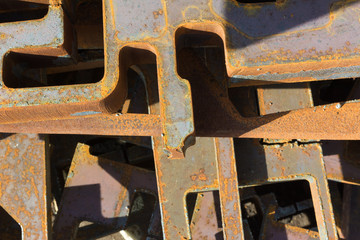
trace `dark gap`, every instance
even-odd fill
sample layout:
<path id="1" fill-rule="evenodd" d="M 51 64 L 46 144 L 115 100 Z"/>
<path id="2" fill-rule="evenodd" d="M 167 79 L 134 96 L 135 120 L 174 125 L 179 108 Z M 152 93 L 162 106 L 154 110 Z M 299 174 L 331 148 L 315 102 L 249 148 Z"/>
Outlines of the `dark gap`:
<path id="1" fill-rule="evenodd" d="M 101 157 L 110 160 L 118 162 L 125 163 L 127 162 L 127 157 L 125 152 L 126 150 L 124 145 L 117 137 L 109 138 L 104 137 L 102 138 L 96 138 L 86 143 L 90 146 L 90 154 L 92 155 Z"/>
<path id="2" fill-rule="evenodd" d="M 247 221 L 249 228 L 250 232 L 254 239 L 258 239 L 258 237 L 260 233 L 261 226 L 263 219 L 263 215 L 260 204 L 261 204 L 256 197 L 252 197 L 241 202 L 242 218 Z M 245 230 L 245 226 L 244 224 L 244 228 Z M 247 232 L 246 229 L 245 232 Z"/>
<path id="3" fill-rule="evenodd" d="M 48 12 L 48 5 L 44 4 L 33 3 L 27 2 L 17 1 L 13 1 L 7 0 L 9 1 L 0 1 L 0 23 L 3 23 L 14 22 L 31 20 L 40 19 L 44 17 L 45 17 Z"/>
<path id="4" fill-rule="evenodd" d="M 128 92 L 127 97 L 124 103 L 120 112 L 124 114 L 129 113 L 141 113 L 148 114 L 148 105 L 158 103 L 158 95 L 157 82 L 155 85 L 155 81 L 157 81 L 156 64 L 156 58 L 155 54 L 147 50 L 139 49 L 131 47 L 124 47 L 120 52 L 120 81 L 125 81 L 127 84 Z M 154 71 L 155 69 L 155 73 L 149 78 L 149 72 Z M 152 92 L 147 94 L 148 91 L 152 91 Z M 146 69 L 144 74 L 143 69 Z M 133 70 L 135 69 L 139 71 Z"/>
<path id="5" fill-rule="evenodd" d="M 225 63 L 224 49 L 224 45 L 222 40 L 216 33 L 195 30 L 184 28 L 179 28 L 176 32 L 175 38 L 176 40 L 176 51 L 178 72 L 181 77 L 187 79 L 191 81 L 190 77 L 183 70 L 189 63 L 184 61 L 178 57 L 183 49 L 191 49 L 201 62 L 205 66 L 212 76 L 223 88 L 227 88 L 227 77 Z"/>
<path id="6" fill-rule="evenodd" d="M 347 143 L 346 144 L 345 157 L 347 162 L 351 163 L 359 167 L 360 167 L 360 160 L 359 162 L 360 156 L 360 150 L 359 152 L 360 146 L 360 141 L 358 140 L 349 140 L 345 142 Z"/>
<path id="7" fill-rule="evenodd" d="M 127 163 L 135 166 L 154 171 L 155 169 L 153 157 L 153 153 L 152 149 L 136 144 L 136 139 L 127 139 L 116 137 L 98 137 L 86 142 L 90 147 L 90 152 L 92 155 L 101 157 L 110 160 L 123 163 Z"/>
<path id="8" fill-rule="evenodd" d="M 21 240 L 22 238 L 22 234 L 21 227 L 0 205 L 0 239 L 15 240 Z"/>
<path id="9" fill-rule="evenodd" d="M 198 193 L 190 193 L 188 194 L 187 194 L 186 198 L 186 202 L 188 217 L 189 221 L 191 222 L 191 221 L 195 208 L 196 201 Z"/>
<path id="10" fill-rule="evenodd" d="M 10 52 L 10 53 L 6 55 L 3 68 L 3 77 L 5 85 L 10 88 L 25 88 L 51 86 L 58 86 L 95 83 L 100 81 L 104 75 L 104 70 L 103 53 L 95 50 L 90 50 L 88 51 L 80 51 L 78 55 L 78 63 L 70 65 L 61 63 L 61 57 L 51 57 Z"/>
<path id="11" fill-rule="evenodd" d="M 75 22 L 75 28 L 77 35 L 77 41 L 78 49 L 104 49 L 103 35 L 103 31 L 102 0 L 80 0 L 76 7 L 75 14 L 76 17 Z"/>
<path id="12" fill-rule="evenodd" d="M 148 114 L 148 105 L 147 100 L 146 87 L 144 82 L 137 72 L 129 68 L 127 71 L 128 93 L 128 95 L 122 110 L 125 112 L 123 113 L 129 113 Z"/>
<path id="13" fill-rule="evenodd" d="M 341 79 L 337 80 L 321 81 L 311 82 L 311 87 L 314 104 L 316 106 L 351 100 L 360 99 L 360 90 L 358 85 L 359 79 Z"/>
<path id="14" fill-rule="evenodd" d="M 267 221 L 276 221 L 283 224 L 287 224 L 298 227 L 315 231 L 317 231 L 317 225 L 311 196 L 309 183 L 303 179 L 298 181 L 293 181 L 267 184 L 259 186 L 242 188 L 239 190 L 242 197 L 241 203 L 244 233 L 252 236 L 251 238 L 255 240 L 261 239 L 261 230 L 264 226 L 262 225 Z M 276 210 L 274 215 L 266 215 L 274 206 Z M 284 237 L 286 233 L 284 229 Z"/>
<path id="15" fill-rule="evenodd" d="M 229 88 L 228 91 L 229 97 L 234 106 L 240 114 L 241 116 L 246 117 L 254 117 L 259 116 L 258 103 L 257 88 L 253 86 L 248 86 L 250 87 L 245 87 Z"/>
<path id="16" fill-rule="evenodd" d="M 260 239 L 260 232 L 263 224 L 268 216 L 265 215 L 271 207 L 276 207 L 275 215 L 272 215 L 273 218 L 268 220 L 278 221 L 280 223 L 287 224 L 315 231 L 317 231 L 317 227 L 313 205 L 311 196 L 309 183 L 303 179 L 298 181 L 293 181 L 269 184 L 253 187 L 247 187 L 239 190 L 242 197 L 241 205 L 244 231 L 245 236 L 251 236 L 256 240 Z M 189 193 L 186 198 L 186 204 L 192 238 L 197 239 L 201 237 L 205 239 L 223 239 L 222 232 L 222 224 L 219 191 L 212 192 Z M 203 231 L 203 223 L 207 225 L 206 231 Z"/>
<path id="17" fill-rule="evenodd" d="M 136 237 L 133 239 L 143 239 L 147 236 L 150 225 L 151 220 L 154 212 L 156 203 L 157 201 L 156 197 L 151 194 L 143 192 L 136 192 L 132 201 L 132 205 L 126 225 L 126 229 L 123 231 L 126 231 L 128 235 Z"/>
<path id="18" fill-rule="evenodd" d="M 175 37 L 176 41 L 176 51 L 178 74 L 183 78 L 189 80 L 192 90 L 192 94 L 195 119 L 204 118 L 204 116 L 208 116 L 210 111 L 212 116 L 223 115 L 220 111 L 217 114 L 216 110 L 219 104 L 218 100 L 213 97 L 215 96 L 210 96 L 208 88 L 216 86 L 217 90 L 212 90 L 214 94 L 218 94 L 224 96 L 228 96 L 230 100 L 241 115 L 247 117 L 258 116 L 258 111 L 256 87 L 248 87 L 232 88 L 228 89 L 228 79 L 226 71 L 224 49 L 224 45 L 222 40 L 216 33 L 188 29 L 186 28 L 179 28 L 176 33 Z M 188 59 L 189 55 L 193 55 L 192 59 Z M 203 121 L 195 121 L 196 124 Z"/>
<path id="19" fill-rule="evenodd" d="M 104 75 L 104 68 L 93 68 L 95 69 L 91 69 L 76 71 L 47 75 L 47 86 L 72 85 L 79 84 L 95 83 L 100 81 Z"/>
<path id="20" fill-rule="evenodd" d="M 254 3 L 254 4 L 261 3 L 274 3 L 277 1 L 275 0 L 235 0 L 239 3 L 247 3 L 245 4 L 251 3 L 249 4 Z"/>
<path id="21" fill-rule="evenodd" d="M 206 129 L 216 128 L 217 123 L 227 117 L 228 112 L 224 109 L 224 105 L 230 105 L 233 99 L 241 98 L 246 104 L 237 104 L 239 112 L 245 115 L 253 114 L 248 112 L 256 112 L 256 105 L 249 106 L 249 101 L 242 97 L 244 93 L 254 96 L 254 89 L 249 88 L 244 91 L 239 93 L 237 88 L 228 93 L 228 79 L 226 71 L 224 51 L 224 45 L 222 40 L 216 33 L 188 29 L 184 28 L 179 28 L 175 34 L 176 46 L 177 69 L 179 76 L 189 81 L 191 89 L 193 104 L 195 128 L 199 130 Z M 229 100 L 229 94 L 231 97 Z"/>
<path id="22" fill-rule="evenodd" d="M 154 162 L 153 153 L 152 149 L 128 143 L 126 146 L 125 152 L 128 160 L 128 163 L 132 165 L 150 170 L 155 171 L 155 167 Z"/>
<path id="23" fill-rule="evenodd" d="M 279 207 L 284 207 L 293 203 L 294 202 L 299 202 L 311 198 L 310 186 L 308 182 L 304 180 L 299 180 L 297 181 L 293 181 L 277 183 L 269 184 L 264 185 L 255 187 L 254 188 L 257 194 L 261 196 L 270 193 L 275 193 Z"/>
<path id="24" fill-rule="evenodd" d="M 260 201 L 264 196 L 271 194 L 275 197 L 274 205 L 276 203 L 275 220 L 281 223 L 315 231 L 317 231 L 317 225 L 315 215 L 309 183 L 305 180 L 296 180 L 298 181 L 293 181 L 269 184 L 253 187 L 255 194 L 260 197 Z M 261 226 L 253 227 L 257 225 L 253 224 L 249 226 L 252 227 L 252 232 L 256 234 Z M 263 208 L 266 210 L 270 205 L 266 206 L 266 201 L 260 203 L 263 204 Z"/>

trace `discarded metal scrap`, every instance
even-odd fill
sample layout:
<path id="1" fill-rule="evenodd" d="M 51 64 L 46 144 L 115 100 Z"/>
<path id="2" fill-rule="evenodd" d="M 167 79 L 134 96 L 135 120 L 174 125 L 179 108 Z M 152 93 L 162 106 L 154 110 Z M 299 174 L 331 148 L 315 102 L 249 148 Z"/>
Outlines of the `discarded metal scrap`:
<path id="1" fill-rule="evenodd" d="M 359 213 L 360 157 L 358 143 L 360 139 L 359 94 L 360 89 L 359 0 L 326 0 L 310 1 L 296 0 L 258 1 L 236 0 L 156 0 L 150 1 L 128 0 L 0 0 L 0 132 L 4 132 L 0 140 L 0 239 L 90 239 L 104 237 L 116 239 L 248 239 L 357 239 L 359 223 Z"/>

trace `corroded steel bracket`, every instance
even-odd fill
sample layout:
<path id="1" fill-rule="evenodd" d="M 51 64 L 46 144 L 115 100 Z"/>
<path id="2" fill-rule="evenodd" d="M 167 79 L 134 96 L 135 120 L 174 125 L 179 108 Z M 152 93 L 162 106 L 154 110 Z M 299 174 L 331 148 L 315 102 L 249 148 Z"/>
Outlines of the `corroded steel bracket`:
<path id="1" fill-rule="evenodd" d="M 79 115 L 90 115 L 99 112 L 115 112 L 120 108 L 126 95 L 126 85 L 124 81 L 118 81 L 119 71 L 119 53 L 113 38 L 111 38 L 112 32 L 109 26 L 105 28 L 106 39 L 105 48 L 105 75 L 99 83 L 70 86 L 39 87 L 33 88 L 10 88 L 4 83 L 3 74 L 4 57 L 10 52 L 15 52 L 30 55 L 39 56 L 51 56 L 56 58 L 71 53 L 73 49 L 73 43 L 72 26 L 64 12 L 60 1 L 50 1 L 48 13 L 43 19 L 20 22 L 6 23 L 1 23 L 0 27 L 2 46 L 0 54 L 2 57 L 1 65 L 0 112 L 0 122 L 4 123 L 34 120 L 68 117 Z"/>
<path id="2" fill-rule="evenodd" d="M 359 55 L 357 34 L 354 30 L 359 23 L 356 12 L 357 2 L 328 0 L 304 3 L 298 0 L 279 1 L 274 3 L 266 3 L 242 4 L 232 0 L 160 1 L 118 1 L 104 0 L 105 74 L 100 82 L 93 84 L 25 89 L 13 89 L 3 86 L 3 99 L 0 111 L 0 121 L 4 123 L 35 119 L 67 118 L 79 115 L 91 115 L 98 112 L 115 112 L 122 106 L 126 93 L 126 83 L 125 74 L 128 67 L 149 61 L 135 52 L 146 50 L 156 55 L 159 82 L 161 126 L 166 148 L 172 158 L 183 157 L 184 149 L 191 144 L 195 132 L 191 91 L 188 81 L 179 77 L 177 70 L 177 39 L 188 30 L 194 30 L 204 33 L 215 33 L 223 39 L 227 73 L 230 78 L 230 86 L 259 84 L 279 82 L 291 82 L 341 78 L 358 76 L 357 65 Z M 196 129 L 196 133 L 205 136 L 258 137 L 266 135 L 270 138 L 277 138 L 280 129 L 292 123 L 293 131 L 288 133 L 287 138 L 344 138 L 344 124 L 324 125 L 322 119 L 327 118 L 336 123 L 340 117 L 348 122 L 356 122 L 351 113 L 358 109 L 358 103 L 348 103 L 343 106 L 331 105 L 321 109 L 306 109 L 293 112 L 277 114 L 256 119 L 243 119 L 238 116 L 232 116 L 230 121 L 219 121 L 219 126 L 228 126 L 232 130 L 222 129 Z M 66 47 L 66 19 L 60 6 L 50 1 L 49 14 L 43 19 L 20 23 L 8 23 L 0 25 L 4 34 L 4 42 L 3 55 L 10 51 L 37 54 L 46 54 L 57 55 L 62 46 Z M 34 32 L 52 30 L 51 34 L 38 32 L 42 40 L 34 39 L 22 36 L 19 30 L 34 28 Z M 347 127 L 346 135 L 353 139 L 359 138 L 359 133 L 352 128 Z M 314 123 L 310 125 L 294 125 L 294 117 L 301 122 L 310 120 Z M 340 28 L 342 34 L 336 34 Z M 315 131 L 323 128 L 323 132 Z"/>
<path id="3" fill-rule="evenodd" d="M 176 68 L 176 46 L 177 36 L 187 29 L 216 33 L 223 39 L 225 52 L 225 61 L 231 85 L 244 84 L 243 79 L 259 79 L 261 83 L 268 82 L 284 81 L 291 82 L 346 77 L 354 77 L 360 75 L 356 68 L 359 56 L 357 37 L 353 35 L 354 24 L 359 24 L 357 17 L 353 12 L 357 3 L 352 1 L 334 1 L 324 0 L 320 2 L 309 2 L 307 7 L 302 7 L 303 11 L 298 11 L 298 5 L 304 3 L 297 0 L 280 1 L 275 3 L 257 4 L 240 4 L 235 1 L 226 0 L 168 1 L 153 1 L 144 3 L 143 1 L 109 1 L 104 2 L 107 8 L 106 13 L 112 23 L 112 28 L 116 29 L 117 38 L 122 47 L 129 47 L 149 50 L 156 54 L 158 67 L 160 100 L 163 131 L 166 148 L 175 156 L 177 151 L 181 154 L 186 138 L 194 132 L 194 127 L 189 83 L 178 76 Z M 341 27 L 342 34 L 335 34 L 336 30 Z M 347 34 L 352 37 L 343 37 Z"/>

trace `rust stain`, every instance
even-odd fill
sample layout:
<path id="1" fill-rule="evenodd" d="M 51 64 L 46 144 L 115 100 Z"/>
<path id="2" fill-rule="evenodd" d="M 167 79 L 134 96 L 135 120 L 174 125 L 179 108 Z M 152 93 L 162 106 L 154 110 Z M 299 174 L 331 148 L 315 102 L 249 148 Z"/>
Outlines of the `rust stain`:
<path id="1" fill-rule="evenodd" d="M 158 10 L 153 12 L 153 15 L 156 20 L 159 16 L 164 14 L 163 10 L 161 9 Z"/>
<path id="2" fill-rule="evenodd" d="M 196 180 L 203 181 L 207 181 L 208 179 L 208 178 L 205 173 L 205 169 L 201 168 L 198 173 L 196 173 L 190 176 L 191 180 L 194 181 L 198 181 Z"/>

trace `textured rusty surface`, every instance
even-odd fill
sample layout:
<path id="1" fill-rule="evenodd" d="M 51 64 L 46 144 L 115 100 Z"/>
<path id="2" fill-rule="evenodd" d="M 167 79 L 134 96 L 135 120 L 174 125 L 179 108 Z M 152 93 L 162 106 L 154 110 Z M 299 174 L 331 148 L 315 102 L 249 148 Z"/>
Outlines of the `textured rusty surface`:
<path id="1" fill-rule="evenodd" d="M 201 126 L 197 127 L 196 135 L 204 137 L 214 136 L 219 137 L 256 138 L 283 139 L 311 139 L 334 140 L 358 140 L 360 137 L 359 121 L 357 113 L 360 109 L 360 105 L 356 102 L 347 102 L 342 105 L 338 103 L 324 106 L 295 110 L 288 112 L 277 113 L 251 119 L 249 118 L 238 118 L 236 112 L 235 116 L 230 116 L 222 111 L 216 111 L 217 113 L 211 120 L 207 119 L 199 120 Z M 50 134 L 65 134 L 69 133 L 78 134 L 88 134 L 111 135 L 115 133 L 118 135 L 128 135 L 159 136 L 161 133 L 161 122 L 159 117 L 154 115 L 148 116 L 144 115 L 140 116 L 126 116 L 114 117 L 117 115 L 107 114 L 99 114 L 99 117 L 95 115 L 89 115 L 85 117 L 69 117 L 58 120 L 43 120 L 14 123 L 1 124 L 0 129 L 1 132 L 26 132 Z M 137 118 L 137 124 L 145 126 L 144 129 L 136 129 L 131 126 L 134 124 L 129 122 L 129 129 L 115 129 L 123 120 Z M 70 126 L 68 130 L 59 126 Z M 94 129 L 90 129 L 86 126 L 95 126 Z M 78 115 L 91 113 L 86 111 Z M 104 129 L 101 125 L 107 126 Z M 75 127 L 70 127 L 73 123 Z"/>
<path id="2" fill-rule="evenodd" d="M 1 158 L 0 165 L 0 204 L 22 228 L 22 239 L 48 239 L 51 228 L 50 220 L 48 215 L 49 199 L 50 194 L 48 186 L 48 173 L 49 165 L 47 155 L 48 143 L 45 136 L 41 136 L 33 134 L 18 134 L 10 135 L 2 134 L 0 142 L 0 154 Z"/>
<path id="3" fill-rule="evenodd" d="M 219 191 L 223 226 L 224 239 L 244 239 L 243 232 L 243 228 L 241 216 L 240 199 L 238 189 L 238 183 L 234 150 L 233 141 L 229 138 L 216 138 L 215 141 L 216 150 L 219 187 Z"/>
<path id="4" fill-rule="evenodd" d="M 356 64 L 358 57 L 357 36 L 355 32 L 357 1 L 337 1 L 323 0 L 316 3 L 303 3 L 297 0 L 291 0 L 274 3 L 241 4 L 234 1 L 215 0 L 180 1 L 153 1 L 145 3 L 141 1 L 104 1 L 104 33 L 105 73 L 103 79 L 96 84 L 80 85 L 69 87 L 64 86 L 28 89 L 9 89 L 3 85 L 3 95 L 1 121 L 4 123 L 22 120 L 69 117 L 70 114 L 92 111 L 99 112 L 112 112 L 117 110 L 122 104 L 126 95 L 126 80 L 123 72 L 133 64 L 138 64 L 145 60 L 127 53 L 147 50 L 156 55 L 160 97 L 162 128 L 166 147 L 173 158 L 182 157 L 184 148 L 191 144 L 189 137 L 195 133 L 190 86 L 186 80 L 180 78 L 177 72 L 175 55 L 177 38 L 189 29 L 216 34 L 222 38 L 224 45 L 227 74 L 234 83 L 248 84 L 247 79 L 255 82 L 298 81 L 351 77 L 357 77 Z M 262 137 L 277 138 L 281 129 L 291 125 L 293 130 L 287 133 L 289 138 L 344 139 L 358 139 L 357 118 L 352 112 L 356 112 L 358 107 L 356 103 L 347 103 L 339 110 L 336 104 L 326 107 L 279 114 L 257 119 L 240 121 L 239 116 L 232 117 L 231 121 L 223 121 L 221 126 L 231 126 L 231 129 L 199 129 L 198 133 L 202 135 L 210 135 L 246 137 Z M 33 55 L 51 55 L 56 57 L 62 55 L 57 51 L 72 38 L 66 36 L 66 22 L 61 6 L 51 1 L 48 15 L 43 19 L 20 23 L 2 24 L 6 48 L 3 48 L 3 55 L 10 51 L 29 53 Z M 27 29 L 32 28 L 47 32 L 35 34 L 42 40 L 26 39 L 18 29 Z M 328 124 L 322 123 L 324 118 L 328 119 Z M 339 28 L 342 34 L 335 34 Z M 54 31 L 50 35 L 47 29 Z M 303 124 L 311 120 L 312 124 Z M 13 36 L 22 41 L 8 37 Z"/>
<path id="5" fill-rule="evenodd" d="M 136 167 L 134 162 L 120 163 L 90 154 L 90 146 L 78 144 L 73 159 L 63 160 L 71 166 L 55 220 L 53 238 L 58 239 L 74 239 L 80 222 L 87 221 L 110 226 L 117 229 L 126 229 L 131 221 L 130 208 L 135 194 L 141 191 L 159 196 L 148 229 L 148 238 L 159 238 L 160 214 L 164 239 L 257 239 L 250 231 L 250 224 L 243 216 L 241 189 L 278 182 L 306 180 L 310 186 L 318 233 L 281 223 L 275 220 L 277 204 L 265 199 L 260 239 L 338 239 L 327 180 L 354 185 L 360 185 L 359 157 L 356 142 L 324 141 L 319 140 L 360 140 L 359 116 L 360 104 L 358 97 L 357 84 L 346 98 L 314 107 L 312 82 L 359 77 L 359 0 L 320 0 L 316 1 L 286 0 L 242 3 L 234 0 L 155 0 L 151 1 L 131 0 L 101 0 L 83 9 L 90 0 L 22 0 L 9 2 L 0 0 L 0 15 L 36 8 L 47 9 L 46 16 L 18 21 L 0 21 L 0 132 L 9 133 L 66 134 L 121 136 L 118 140 L 124 153 L 106 153 L 111 156 L 142 155 L 141 151 L 133 153 L 123 150 L 137 145 L 146 146 L 151 159 L 143 165 L 155 172 Z M 32 134 L 4 135 L 0 142 L 2 153 L 0 181 L 0 204 L 22 227 L 23 239 L 47 239 L 50 235 L 49 212 L 47 138 Z M 63 74 L 75 71 L 86 71 L 93 77 L 93 69 L 103 69 L 101 79 L 83 80 L 72 85 L 66 85 L 68 78 L 53 86 L 45 81 L 33 87 L 17 85 L 12 82 L 11 75 L 20 76 L 28 66 L 35 76 Z M 358 191 L 345 185 L 342 224 L 338 225 L 339 235 L 351 237 L 357 234 L 357 217 L 350 215 L 352 209 L 357 212 Z M 239 106 L 251 104 L 251 96 L 240 96 L 245 102 L 230 100 L 228 88 L 242 86 L 253 89 L 257 101 L 254 108 L 259 114 L 242 115 Z M 187 200 L 191 194 L 198 195 L 193 212 Z M 81 59 L 80 54 L 89 50 L 97 56 Z M 133 87 L 137 79 L 145 85 Z M 152 136 L 152 147 L 149 138 L 136 138 L 140 136 Z M 215 60 L 208 53 L 214 50 Z M 94 18 L 92 10 L 98 10 Z M 92 142 L 105 140 L 98 138 Z"/>
<path id="6" fill-rule="evenodd" d="M 197 144 L 188 149 L 185 159 L 169 159 L 165 151 L 160 138 L 154 138 L 154 153 L 158 186 L 159 190 L 159 197 L 162 216 L 164 237 L 167 239 L 181 239 L 190 238 L 189 226 L 185 206 L 185 202 L 186 194 L 191 192 L 211 190 L 218 187 L 218 181 L 216 163 L 216 155 L 214 147 L 214 138 L 196 138 Z M 191 164 L 191 168 L 187 167 Z"/>
<path id="7" fill-rule="evenodd" d="M 117 31 L 117 39 L 121 45 L 148 49 L 156 54 L 158 68 L 161 115 L 164 120 L 163 125 L 165 144 L 171 154 L 182 153 L 186 138 L 194 132 L 194 125 L 189 84 L 178 76 L 176 69 L 174 36 L 182 34 L 186 29 L 190 29 L 216 33 L 224 40 L 225 60 L 228 74 L 234 82 L 239 82 L 243 79 L 259 79 L 263 83 L 267 81 L 299 81 L 347 77 L 355 77 L 359 74 L 355 69 L 358 52 L 357 41 L 353 30 L 358 22 L 355 12 L 357 1 L 334 2 L 326 0 L 314 3 L 300 4 L 300 1 L 294 0 L 263 4 L 239 4 L 234 1 L 225 1 L 221 0 L 211 1 L 204 0 L 192 1 L 162 1 L 158 0 L 145 3 L 141 1 L 123 1 L 117 2 L 105 1 L 105 6 L 109 6 L 106 12 Z M 340 26 L 343 34 L 332 35 Z M 247 20 L 242 20 L 235 16 L 242 16 Z M 131 19 L 137 19 L 136 23 Z"/>
<path id="8" fill-rule="evenodd" d="M 320 144 L 316 143 L 305 143 L 301 145 L 285 143 L 281 145 L 264 145 L 264 152 L 266 160 L 267 174 L 268 182 L 271 179 L 291 179 L 304 178 L 309 182 L 313 199 L 315 212 L 320 236 L 330 239 L 337 239 L 337 235 L 328 185 L 326 177 L 325 165 L 323 159 L 322 150 Z M 264 115 L 270 113 L 283 111 L 305 107 L 309 107 L 313 105 L 311 92 L 308 84 L 299 84 L 290 89 L 284 88 L 270 87 L 260 88 L 258 91 L 260 115 Z M 285 101 L 283 99 L 290 99 L 296 95 L 296 99 Z M 292 236 L 296 239 L 301 237 Z"/>
<path id="9" fill-rule="evenodd" d="M 2 124 L 0 126 L 0 132 L 12 132 L 25 133 L 29 132 L 33 133 L 56 134 L 76 134 L 99 135 L 112 135 L 135 136 L 161 136 L 161 118 L 157 115 L 135 114 L 100 114 L 102 113 L 94 114 L 90 113 L 89 115 L 67 117 L 59 120 L 43 120 L 18 123 Z"/>
<path id="10" fill-rule="evenodd" d="M 303 179 L 308 181 L 310 185 L 320 236 L 328 237 L 330 239 L 336 239 L 335 223 L 333 217 L 332 209 L 323 160 L 321 156 L 321 149 L 318 144 L 309 144 L 305 147 L 294 144 L 287 144 L 280 146 L 264 146 L 258 145 L 254 142 L 247 143 L 243 142 L 234 149 L 239 149 L 239 155 L 237 155 L 238 163 L 239 185 L 242 186 L 263 184 L 267 182 L 270 183 L 276 181 L 287 181 Z"/>
<path id="11" fill-rule="evenodd" d="M 5 60 L 1 62 L 1 79 L 2 85 L 1 89 L 0 110 L 0 121 L 3 123 L 15 122 L 19 120 L 49 119 L 54 118 L 68 117 L 72 114 L 90 111 L 101 112 L 116 112 L 121 106 L 126 93 L 126 85 L 118 83 L 122 81 L 117 81 L 119 73 L 119 54 L 114 48 L 113 38 L 108 37 L 106 42 L 105 55 L 105 74 L 103 80 L 95 84 L 87 84 L 72 86 L 62 86 L 35 88 L 22 88 L 14 89 L 6 86 L 6 81 L 3 79 L 4 73 L 3 65 Z M 72 53 L 74 45 L 73 40 L 73 32 L 71 24 L 63 10 L 61 1 L 50 1 L 48 14 L 43 19 L 35 20 L 0 24 L 0 30 L 2 33 L 2 49 L 1 54 L 2 58 L 11 52 L 29 55 L 35 57 L 43 56 L 50 60 L 54 66 L 60 62 L 61 57 L 69 57 Z M 111 29 L 105 28 L 106 34 L 111 35 Z"/>

